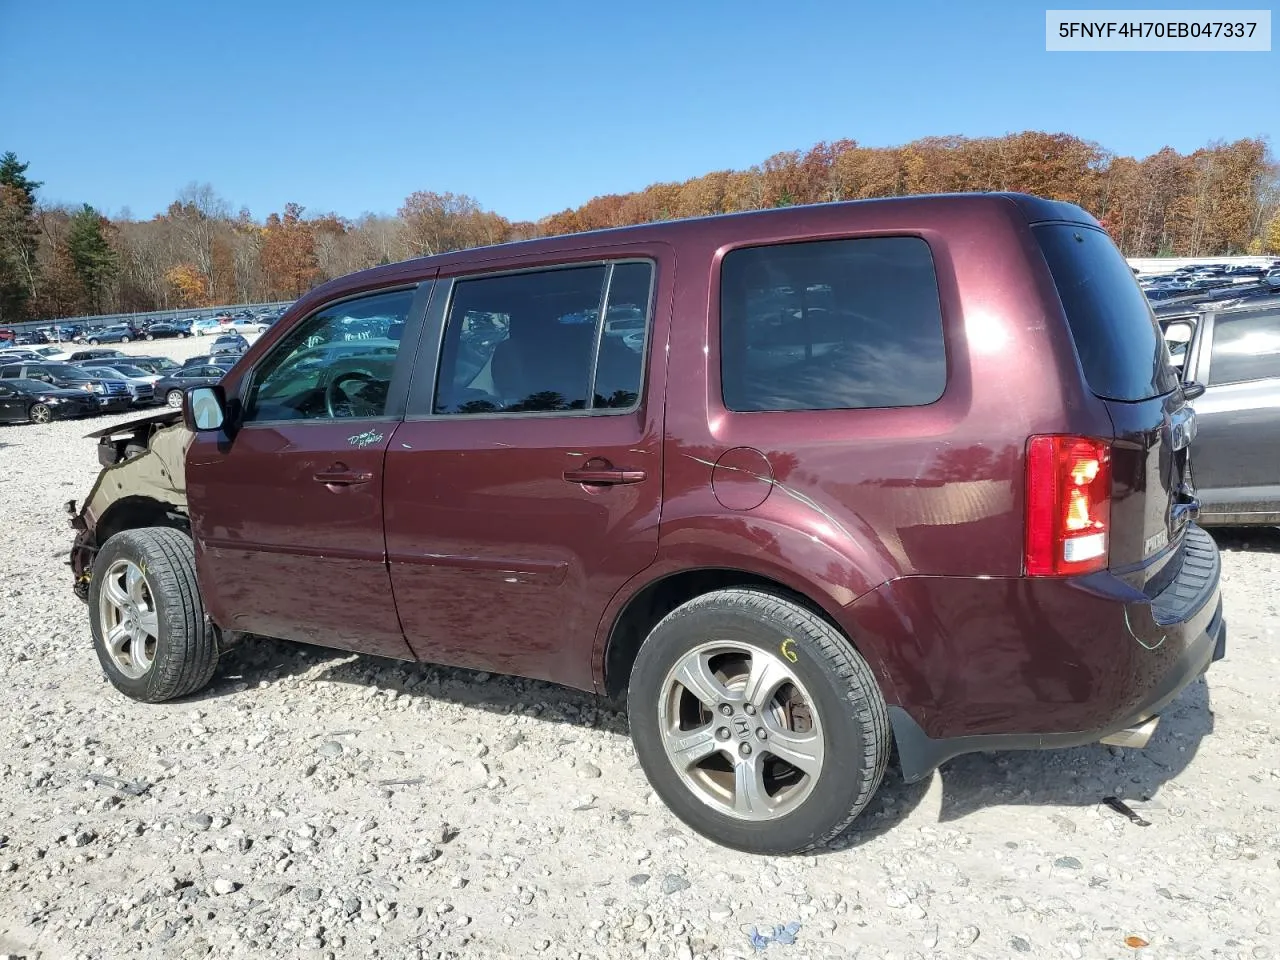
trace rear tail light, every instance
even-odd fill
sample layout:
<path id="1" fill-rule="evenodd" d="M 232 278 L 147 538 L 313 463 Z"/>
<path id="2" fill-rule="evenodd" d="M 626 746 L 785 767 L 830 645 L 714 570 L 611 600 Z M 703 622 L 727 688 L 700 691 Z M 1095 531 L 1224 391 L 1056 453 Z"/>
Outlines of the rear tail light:
<path id="1" fill-rule="evenodd" d="M 1110 446 L 1106 441 L 1091 438 L 1053 435 L 1031 437 L 1028 443 L 1026 467 L 1026 520 L 1024 565 L 1027 576 L 1063 576 L 1089 573 L 1105 568 L 1108 562 L 1111 478 Z"/>

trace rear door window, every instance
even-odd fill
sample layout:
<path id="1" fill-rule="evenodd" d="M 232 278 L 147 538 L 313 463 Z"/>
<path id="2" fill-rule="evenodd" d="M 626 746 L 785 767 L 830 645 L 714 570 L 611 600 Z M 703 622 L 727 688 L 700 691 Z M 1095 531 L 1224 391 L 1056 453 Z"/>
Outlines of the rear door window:
<path id="1" fill-rule="evenodd" d="M 1090 390 L 1103 399 L 1137 401 L 1171 392 L 1179 383 L 1149 303 L 1124 259 L 1105 232 L 1080 225 L 1052 223 L 1032 227 L 1052 274 Z"/>
<path id="2" fill-rule="evenodd" d="M 721 373 L 724 404 L 734 411 L 813 410 L 918 406 L 939 400 L 946 386 L 946 362 L 938 289 L 933 261 L 927 243 L 915 237 L 885 237 L 806 242 L 737 249 L 724 256 L 721 277 Z"/>
<path id="3" fill-rule="evenodd" d="M 639 402 L 647 334 L 653 263 L 646 261 L 621 261 L 461 280 L 456 283 L 449 310 L 433 412 L 438 415 L 559 413 L 633 409 Z"/>
<path id="4" fill-rule="evenodd" d="M 1218 315 L 1213 323 L 1209 386 L 1280 377 L 1280 310 L 1265 313 L 1235 316 Z"/>

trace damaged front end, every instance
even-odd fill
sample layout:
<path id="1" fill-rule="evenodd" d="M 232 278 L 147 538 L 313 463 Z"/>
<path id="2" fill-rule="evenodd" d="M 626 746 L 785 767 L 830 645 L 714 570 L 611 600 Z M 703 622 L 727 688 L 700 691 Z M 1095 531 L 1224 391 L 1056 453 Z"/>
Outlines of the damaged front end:
<path id="1" fill-rule="evenodd" d="M 73 589 L 77 596 L 87 601 L 93 562 L 99 548 L 118 531 L 146 526 L 165 526 L 189 529 L 185 474 L 185 453 L 194 435 L 183 423 L 181 411 L 169 410 L 91 433 L 86 437 L 98 439 L 98 458 L 103 468 L 80 508 L 73 499 L 64 506 L 76 533 L 69 561 L 74 576 Z"/>

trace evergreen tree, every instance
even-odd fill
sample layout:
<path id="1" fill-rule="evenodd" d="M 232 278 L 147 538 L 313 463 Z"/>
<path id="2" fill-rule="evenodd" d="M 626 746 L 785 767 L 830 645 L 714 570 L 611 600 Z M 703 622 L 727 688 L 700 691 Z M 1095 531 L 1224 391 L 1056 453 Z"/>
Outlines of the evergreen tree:
<path id="1" fill-rule="evenodd" d="M 90 205 L 84 204 L 82 209 L 71 218 L 66 243 L 67 250 L 76 276 L 83 288 L 95 313 L 101 312 L 102 296 L 104 289 L 115 277 L 117 269 L 117 257 L 106 235 L 107 221 Z"/>
<path id="2" fill-rule="evenodd" d="M 37 280 L 36 254 L 39 243 L 39 233 L 35 218 L 35 192 L 42 184 L 27 178 L 24 174 L 30 164 L 20 162 L 11 150 L 0 156 L 0 321 L 16 321 L 22 319 L 27 302 L 35 295 Z"/>

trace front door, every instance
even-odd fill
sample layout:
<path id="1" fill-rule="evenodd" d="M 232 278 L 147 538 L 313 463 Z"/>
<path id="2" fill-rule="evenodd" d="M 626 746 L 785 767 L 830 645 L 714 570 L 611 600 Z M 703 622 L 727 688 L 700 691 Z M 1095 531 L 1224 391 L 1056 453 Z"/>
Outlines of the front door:
<path id="1" fill-rule="evenodd" d="M 243 411 L 233 435 L 198 434 L 187 454 L 187 480 L 200 583 L 214 621 L 230 629 L 401 658 L 411 657 L 397 620 L 385 558 L 382 499 L 385 452 L 397 421 L 394 398 L 412 357 L 400 354 L 401 334 L 426 289 L 408 288 L 344 300 L 319 309 L 279 341 L 245 377 L 239 392 Z"/>
<path id="2" fill-rule="evenodd" d="M 398 427 L 388 451 L 385 483 L 388 554 L 397 606 L 408 643 L 420 659 L 592 687 L 591 649 L 602 612 L 619 587 L 654 561 L 657 549 L 661 499 L 665 348 L 667 313 L 651 304 L 668 302 L 673 265 L 645 257 L 441 282 L 424 332 L 446 319 L 438 359 L 421 357 L 405 422 Z M 638 316 L 649 322 L 605 324 Z"/>
<path id="3" fill-rule="evenodd" d="M 8 421 L 25 417 L 25 398 L 9 387 L 0 384 L 0 421 Z"/>

